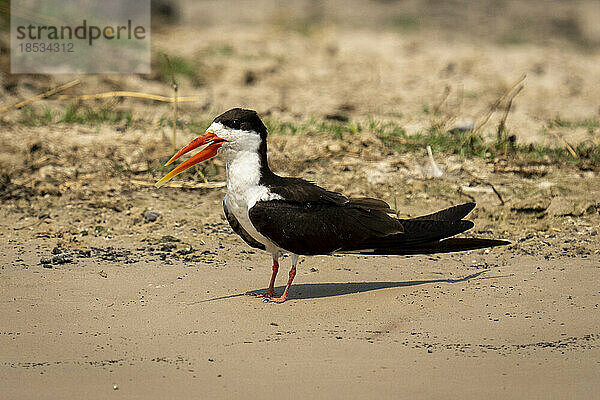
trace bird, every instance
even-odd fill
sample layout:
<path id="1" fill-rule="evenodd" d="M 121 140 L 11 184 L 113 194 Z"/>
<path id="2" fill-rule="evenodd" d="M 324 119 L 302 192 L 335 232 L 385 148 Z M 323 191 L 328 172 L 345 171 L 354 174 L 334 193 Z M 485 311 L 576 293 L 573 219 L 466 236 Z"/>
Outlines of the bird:
<path id="1" fill-rule="evenodd" d="M 270 170 L 267 158 L 267 129 L 255 110 L 233 108 L 216 117 L 204 133 L 194 139 L 175 154 L 165 165 L 169 165 L 185 154 L 199 147 L 203 147 L 198 153 L 177 166 L 155 184 L 160 187 L 172 178 L 193 166 L 217 155 L 224 157 L 226 164 L 226 193 L 223 200 L 224 214 L 232 229 L 250 246 L 271 253 L 273 262 L 271 278 L 266 291 L 254 294 L 269 302 L 282 303 L 287 300 L 300 256 L 327 255 L 342 253 L 369 255 L 408 255 L 442 253 L 479 249 L 509 244 L 503 240 L 476 238 L 452 238 L 474 226 L 473 222 L 463 219 L 476 207 L 473 202 L 458 205 L 430 214 L 414 218 L 400 219 L 385 201 L 372 198 L 352 198 L 337 192 L 327 190 L 303 178 L 279 176 Z M 279 268 L 279 258 L 285 254 L 291 255 L 291 265 L 286 286 L 280 297 L 275 297 L 274 285 Z"/>

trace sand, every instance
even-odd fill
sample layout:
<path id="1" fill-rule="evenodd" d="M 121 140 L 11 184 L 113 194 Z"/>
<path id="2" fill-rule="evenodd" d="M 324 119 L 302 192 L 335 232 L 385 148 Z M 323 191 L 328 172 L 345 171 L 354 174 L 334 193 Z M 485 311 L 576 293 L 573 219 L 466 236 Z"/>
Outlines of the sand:
<path id="1" fill-rule="evenodd" d="M 171 154 L 169 105 L 127 100 L 111 107 L 132 112 L 132 122 L 111 124 L 26 123 L 18 110 L 0 116 L 0 399 L 95 399 L 234 398 L 591 399 L 600 391 L 600 267 L 600 178 L 597 164 L 470 158 L 433 152 L 443 177 L 428 177 L 426 150 L 397 154 L 366 128 L 361 134 L 308 131 L 269 137 L 272 169 L 286 175 L 301 176 L 353 196 L 374 196 L 389 202 L 403 216 L 414 216 L 466 201 L 476 201 L 471 235 L 510 240 L 511 246 L 452 255 L 404 257 L 303 257 L 287 303 L 270 304 L 248 295 L 266 287 L 271 273 L 270 255 L 248 248 L 229 228 L 221 211 L 223 188 L 202 188 L 202 176 L 192 173 L 175 180 L 188 188 L 151 186 L 167 171 L 159 167 Z M 414 134 L 440 123 L 445 130 L 462 121 L 477 121 L 516 78 L 526 73 L 525 89 L 515 100 L 506 126 L 519 142 L 559 146 L 598 142 L 599 52 L 590 18 L 595 3 L 582 1 L 569 14 L 561 1 L 541 8 L 506 1 L 494 18 L 484 6 L 438 10 L 435 2 L 406 2 L 408 10 L 393 2 L 352 2 L 352 8 L 333 2 L 313 15 L 327 19 L 341 9 L 337 23 L 305 24 L 307 2 L 297 1 L 290 10 L 261 1 L 236 24 L 241 7 L 206 1 L 206 9 L 185 1 L 181 25 L 152 32 L 154 49 L 193 60 L 206 83 L 196 87 L 181 77 L 179 95 L 200 95 L 201 104 L 181 105 L 178 145 L 182 145 L 205 129 L 200 123 L 235 105 L 254 108 L 270 119 L 303 126 L 309 120 L 323 121 L 326 115 L 340 113 L 367 127 L 370 120 L 392 121 Z M 88 94 L 117 89 L 171 95 L 170 86 L 147 77 L 88 76 L 67 94 Z M 3 105 L 43 92 L 64 79 L 2 75 Z M 577 37 L 540 37 L 553 31 L 556 17 L 572 18 L 580 29 Z M 216 159 L 202 169 L 211 181 L 224 181 L 223 162 Z M 291 261 L 283 258 L 276 290 L 281 294 Z M 62 113 L 66 101 L 53 99 L 35 106 Z M 493 139 L 500 115 L 494 115 L 483 129 L 484 137 Z M 518 44 L 511 35 L 517 16 L 524 16 Z M 410 17 L 429 10 L 431 19 L 413 26 Z M 389 27 L 391 16 L 404 26 Z"/>

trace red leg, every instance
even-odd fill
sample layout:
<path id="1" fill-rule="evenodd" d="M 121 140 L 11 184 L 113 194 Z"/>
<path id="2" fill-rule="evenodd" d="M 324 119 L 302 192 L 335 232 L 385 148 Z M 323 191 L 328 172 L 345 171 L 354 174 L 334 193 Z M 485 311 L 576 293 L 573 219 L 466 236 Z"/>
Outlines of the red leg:
<path id="1" fill-rule="evenodd" d="M 279 268 L 278 259 L 274 257 L 273 259 L 272 274 L 268 290 L 266 292 L 253 294 L 253 296 L 258 297 L 265 297 L 270 298 L 275 294 L 274 291 L 274 285 L 275 281 L 278 271 Z"/>
<path id="2" fill-rule="evenodd" d="M 267 301 L 277 303 L 282 303 L 286 301 L 288 293 L 294 278 L 296 274 L 296 265 L 298 258 L 296 254 L 292 255 L 292 266 L 289 273 L 289 278 L 285 289 L 281 297 L 277 298 L 272 297 Z"/>
<path id="3" fill-rule="evenodd" d="M 275 298 L 271 297 L 268 302 L 281 303 L 286 302 L 288 293 L 294 278 L 296 274 L 296 267 L 294 266 L 293 265 L 289 273 L 289 277 L 288 282 L 284 291 L 281 297 Z"/>

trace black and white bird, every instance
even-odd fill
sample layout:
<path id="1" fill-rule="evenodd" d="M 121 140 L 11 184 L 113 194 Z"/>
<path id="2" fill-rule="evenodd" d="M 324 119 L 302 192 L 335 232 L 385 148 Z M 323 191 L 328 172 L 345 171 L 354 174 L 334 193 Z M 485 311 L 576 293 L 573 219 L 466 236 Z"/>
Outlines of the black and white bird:
<path id="1" fill-rule="evenodd" d="M 226 217 L 233 230 L 249 245 L 269 252 L 273 259 L 272 275 L 267 292 L 260 294 L 273 302 L 284 302 L 296 273 L 296 266 L 300 255 L 327 255 L 335 253 L 353 253 L 376 255 L 397 255 L 441 253 L 477 249 L 507 244 L 507 241 L 471 238 L 449 238 L 471 228 L 474 223 L 462 219 L 475 207 L 475 203 L 467 203 L 413 219 L 399 219 L 393 216 L 393 211 L 385 201 L 371 198 L 350 198 L 338 193 L 329 191 L 303 179 L 278 176 L 270 170 L 267 159 L 267 129 L 255 111 L 236 108 L 228 111 L 215 118 L 204 134 L 196 138 L 174 155 L 165 165 L 170 164 L 184 154 L 201 146 L 206 146 L 198 153 L 178 166 L 156 183 L 159 187 L 176 175 L 198 163 L 219 154 L 225 158 L 227 182 L 223 205 Z M 285 253 L 291 254 L 292 263 L 287 285 L 281 297 L 274 298 L 274 284 L 279 267 L 278 258 Z"/>

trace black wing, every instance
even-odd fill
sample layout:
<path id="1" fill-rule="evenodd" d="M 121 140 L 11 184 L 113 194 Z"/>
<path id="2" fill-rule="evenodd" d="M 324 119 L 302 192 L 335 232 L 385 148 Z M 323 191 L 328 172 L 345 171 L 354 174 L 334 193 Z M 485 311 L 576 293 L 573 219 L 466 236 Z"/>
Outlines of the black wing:
<path id="1" fill-rule="evenodd" d="M 264 201 L 259 202 L 248 212 L 252 223 L 260 233 L 285 250 L 301 255 L 330 254 L 336 252 L 347 252 L 369 254 L 419 254 L 469 250 L 506 244 L 504 241 L 479 239 L 462 239 L 442 240 L 470 229 L 473 222 L 462 220 L 474 207 L 474 203 L 467 203 L 418 218 L 399 220 L 388 215 L 390 210 L 386 203 L 373 199 L 350 199 L 342 205 L 335 201 L 322 201 L 302 203 L 284 200 Z"/>
<path id="2" fill-rule="evenodd" d="M 234 215 L 228 209 L 226 205 L 225 200 L 223 200 L 223 208 L 227 219 L 230 225 L 234 232 L 238 234 L 246 243 L 252 247 L 260 249 L 265 250 L 265 246 L 259 242 L 254 239 L 241 225 Z"/>
<path id="3" fill-rule="evenodd" d="M 273 174 L 268 180 L 267 184 L 271 193 L 275 193 L 288 200 L 298 203 L 323 203 L 328 204 L 343 205 L 348 203 L 349 199 L 345 196 L 339 193 L 326 190 L 310 182 L 300 178 L 282 177 Z"/>
<path id="4" fill-rule="evenodd" d="M 271 173 L 269 176 L 261 178 L 264 184 L 268 186 L 271 193 L 278 194 L 284 199 L 293 203 L 303 204 L 310 203 L 314 203 L 343 206 L 348 205 L 358 206 L 369 209 L 375 209 L 393 213 L 388 204 L 381 200 L 370 198 L 349 198 L 340 193 L 329 191 L 310 182 L 300 178 L 286 177 L 281 177 Z"/>
<path id="5" fill-rule="evenodd" d="M 249 211 L 249 216 L 252 223 L 258 231 L 283 249 L 298 254 L 306 255 L 329 254 L 373 237 L 382 237 L 403 232 L 403 226 L 399 220 L 391 217 L 384 211 L 378 208 L 366 208 L 362 205 L 368 201 L 361 199 L 355 200 L 350 199 L 343 205 L 337 205 L 335 203 L 317 202 L 299 203 L 282 200 L 261 201 L 256 203 Z"/>

